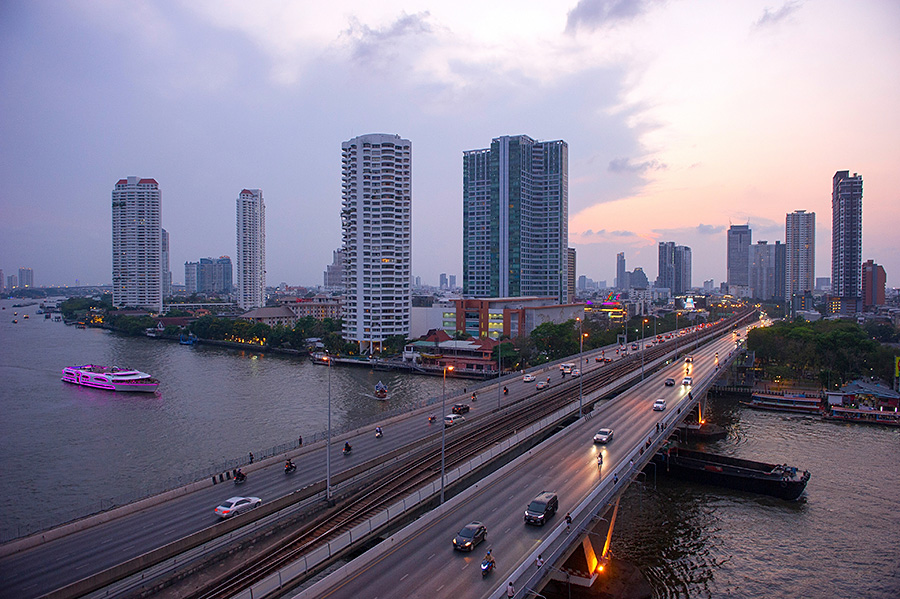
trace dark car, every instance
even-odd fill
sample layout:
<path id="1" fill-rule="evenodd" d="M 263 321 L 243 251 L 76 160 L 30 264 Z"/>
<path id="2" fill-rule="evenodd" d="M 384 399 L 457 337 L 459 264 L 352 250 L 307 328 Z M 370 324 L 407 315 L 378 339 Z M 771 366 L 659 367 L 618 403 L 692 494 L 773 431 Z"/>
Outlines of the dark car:
<path id="1" fill-rule="evenodd" d="M 542 526 L 558 509 L 558 499 L 556 494 L 552 492 L 543 492 L 535 497 L 527 507 L 524 516 L 525 523 Z"/>
<path id="2" fill-rule="evenodd" d="M 674 378 L 666 378 L 665 381 L 665 386 L 673 386 L 675 385 L 675 381 Z"/>
<path id="3" fill-rule="evenodd" d="M 451 412 L 455 414 L 462 414 L 466 413 L 470 411 L 470 405 L 463 403 L 456 403 L 452 408 Z"/>
<path id="4" fill-rule="evenodd" d="M 473 521 L 462 528 L 453 540 L 453 545 L 454 549 L 462 551 L 472 551 L 479 542 L 486 540 L 486 528 L 481 522 Z"/>

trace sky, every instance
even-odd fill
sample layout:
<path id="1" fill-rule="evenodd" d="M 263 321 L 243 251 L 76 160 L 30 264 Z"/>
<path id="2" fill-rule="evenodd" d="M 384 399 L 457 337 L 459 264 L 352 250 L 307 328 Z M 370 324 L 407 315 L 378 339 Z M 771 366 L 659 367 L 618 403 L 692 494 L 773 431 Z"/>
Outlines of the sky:
<path id="1" fill-rule="evenodd" d="M 462 284 L 462 154 L 467 150 L 488 147 L 495 136 L 524 134 L 540 141 L 564 139 L 569 145 L 569 245 L 577 249 L 577 274 L 614 283 L 616 254 L 624 250 L 629 271 L 640 265 L 652 281 L 657 273 L 657 242 L 670 241 L 693 248 L 693 285 L 726 277 L 726 231 L 730 224 L 750 224 L 753 240 L 784 241 L 785 214 L 799 209 L 816 212 L 816 276 L 831 276 L 831 180 L 838 169 L 863 175 L 863 258 L 885 266 L 888 286 L 900 287 L 900 167 L 900 3 L 890 0 L 738 0 L 400 1 L 358 2 L 201 0 L 152 2 L 137 0 L 4 0 L 0 8 L 0 267 L 8 276 L 21 267 L 33 268 L 35 285 L 108 284 L 111 280 L 111 192 L 117 180 L 129 176 L 156 178 L 162 191 L 162 224 L 170 232 L 172 280 L 184 282 L 184 261 L 235 254 L 235 201 L 242 188 L 262 188 L 266 206 L 267 284 L 318 285 L 341 242 L 341 142 L 366 133 L 396 133 L 413 143 L 413 274 L 436 286 L 440 273 L 456 274 Z"/>

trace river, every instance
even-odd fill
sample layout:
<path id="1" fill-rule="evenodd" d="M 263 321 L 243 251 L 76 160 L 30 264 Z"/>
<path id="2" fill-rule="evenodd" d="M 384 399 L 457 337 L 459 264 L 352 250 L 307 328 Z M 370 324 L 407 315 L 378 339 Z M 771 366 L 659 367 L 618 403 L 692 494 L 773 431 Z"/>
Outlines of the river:
<path id="1" fill-rule="evenodd" d="M 306 440 L 325 430 L 329 369 L 302 359 L 206 346 L 183 346 L 167 341 L 126 337 L 100 329 L 81 330 L 35 316 L 37 305 L 14 309 L 10 300 L 0 302 L 0 397 L 4 492 L 0 501 L 0 534 L 3 540 L 196 478 L 198 473 L 221 470 L 226 463 L 244 460 L 250 450 L 259 456 L 275 446 L 296 444 L 298 434 Z M 708 419 L 728 428 L 728 438 L 707 447 L 721 453 L 808 469 L 813 474 L 802 501 L 792 502 L 659 478 L 630 488 L 622 501 L 611 548 L 615 556 L 637 565 L 652 583 L 656 596 L 688 599 L 762 597 L 893 599 L 900 596 L 900 465 L 900 430 L 820 421 L 811 417 L 752 411 L 730 398 L 712 398 L 707 410 Z M 360 426 L 390 411 L 440 399 L 442 379 L 372 371 L 364 368 L 334 367 L 330 375 L 334 426 Z M 62 366 L 89 362 L 132 367 L 152 373 L 162 381 L 157 395 L 119 394 L 68 385 L 59 380 Z M 374 401 L 371 391 L 379 379 L 392 389 L 389 402 Z M 473 387 L 472 381 L 447 379 L 447 391 Z M 19 324 L 10 323 L 16 310 Z"/>

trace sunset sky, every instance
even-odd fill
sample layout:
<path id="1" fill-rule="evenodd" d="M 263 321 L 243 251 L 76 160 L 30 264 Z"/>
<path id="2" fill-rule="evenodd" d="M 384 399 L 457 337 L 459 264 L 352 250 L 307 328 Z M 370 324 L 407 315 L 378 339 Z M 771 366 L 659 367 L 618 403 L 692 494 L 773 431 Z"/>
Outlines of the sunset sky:
<path id="1" fill-rule="evenodd" d="M 817 277 L 831 276 L 831 178 L 838 169 L 863 175 L 863 257 L 884 265 L 889 286 L 900 286 L 900 1 L 732 1 L 581 0 L 320 2 L 316 1 L 74 1 L 6 0 L 0 4 L 0 266 L 8 276 L 21 266 L 34 268 L 35 285 L 111 282 L 111 192 L 116 180 L 131 175 L 156 178 L 163 193 L 163 226 L 170 232 L 173 281 L 184 282 L 184 261 L 235 254 L 235 200 L 242 188 L 262 188 L 267 210 L 267 283 L 315 286 L 340 243 L 341 142 L 369 132 L 397 133 L 413 142 L 413 273 L 433 285 L 442 271 L 462 278 L 462 152 L 488 146 L 494 136 L 526 134 L 536 139 L 568 141 L 570 246 L 577 248 L 577 274 L 614 283 L 616 253 L 625 250 L 628 270 L 641 265 L 652 281 L 656 277 L 657 241 L 673 241 L 693 248 L 693 285 L 725 279 L 726 230 L 730 224 L 750 224 L 754 240 L 783 241 L 785 213 L 801 209 L 817 213 Z"/>

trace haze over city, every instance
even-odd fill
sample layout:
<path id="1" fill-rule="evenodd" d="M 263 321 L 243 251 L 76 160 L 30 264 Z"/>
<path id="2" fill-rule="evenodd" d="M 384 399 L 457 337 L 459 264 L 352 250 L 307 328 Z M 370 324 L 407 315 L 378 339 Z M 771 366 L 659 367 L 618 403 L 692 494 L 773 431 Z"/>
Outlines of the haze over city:
<path id="1" fill-rule="evenodd" d="M 393 2 L 368 3 L 256 2 L 4 2 L 0 8 L 0 131 L 4 141 L 0 154 L 0 268 L 33 267 L 36 285 L 108 284 L 111 279 L 110 194 L 117 180 L 132 175 L 157 179 L 162 193 L 162 225 L 170 232 L 173 279 L 183 282 L 183 262 L 235 253 L 235 200 L 243 188 L 261 188 L 266 196 L 267 284 L 321 284 L 323 271 L 341 242 L 341 142 L 369 132 L 395 133 L 413 142 L 413 274 L 434 285 L 441 271 L 462 276 L 462 152 L 487 147 L 495 136 L 525 134 L 539 140 L 564 139 L 569 145 L 569 245 L 578 251 L 577 274 L 613 284 L 616 252 L 625 251 L 629 270 L 639 265 L 654 278 L 659 240 L 693 247 L 693 285 L 725 279 L 726 230 L 730 224 L 750 224 L 754 240 L 784 241 L 785 214 L 798 209 L 817 212 L 816 276 L 831 275 L 831 181 L 836 170 L 863 175 L 863 257 L 884 265 L 889 286 L 896 286 L 900 263 L 894 227 L 900 218 L 900 173 L 896 167 L 900 141 L 900 39 L 900 5 L 893 2 L 680 2 L 584 0 L 577 2 Z"/>

